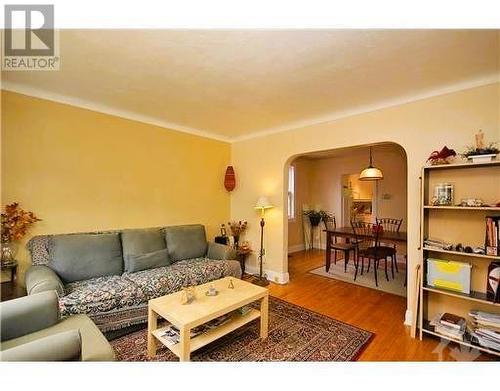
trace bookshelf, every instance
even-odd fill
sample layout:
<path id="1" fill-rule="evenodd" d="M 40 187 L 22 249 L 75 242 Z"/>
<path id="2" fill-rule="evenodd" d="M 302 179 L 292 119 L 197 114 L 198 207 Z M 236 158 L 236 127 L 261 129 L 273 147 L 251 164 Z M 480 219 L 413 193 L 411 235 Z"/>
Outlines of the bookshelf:
<path id="1" fill-rule="evenodd" d="M 485 246 L 485 222 L 487 216 L 500 216 L 500 207 L 492 206 L 473 207 L 451 206 L 435 206 L 431 204 L 435 185 L 439 183 L 450 183 L 454 185 L 454 204 L 458 204 L 463 198 L 480 198 L 491 206 L 500 200 L 500 159 L 491 162 L 479 163 L 463 163 L 423 167 L 421 181 L 421 268 L 423 272 L 420 286 L 419 333 L 420 340 L 426 336 L 439 337 L 470 348 L 475 348 L 482 352 L 500 357 L 500 352 L 479 346 L 470 341 L 459 341 L 436 333 L 429 322 L 438 313 L 449 312 L 464 317 L 470 322 L 469 311 L 475 309 L 500 314 L 500 304 L 488 300 L 486 294 L 487 275 L 490 262 L 500 261 L 500 256 L 459 252 L 424 246 L 424 240 L 428 238 L 439 239 L 449 243 L 461 243 L 465 246 Z M 426 258 L 436 258 L 447 260 L 466 262 L 472 265 L 471 278 L 471 293 L 467 294 L 429 286 L 426 281 L 427 267 Z"/>

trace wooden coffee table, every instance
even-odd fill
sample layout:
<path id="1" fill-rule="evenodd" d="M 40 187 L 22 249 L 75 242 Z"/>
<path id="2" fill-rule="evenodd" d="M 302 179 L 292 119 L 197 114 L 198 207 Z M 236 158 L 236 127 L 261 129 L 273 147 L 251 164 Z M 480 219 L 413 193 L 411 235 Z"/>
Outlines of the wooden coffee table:
<path id="1" fill-rule="evenodd" d="M 268 289 L 235 278 L 228 277 L 195 287 L 196 298 L 191 304 L 181 304 L 183 295 L 182 291 L 150 300 L 148 304 L 148 357 L 155 357 L 158 341 L 166 346 L 182 361 L 190 361 L 190 353 L 260 317 L 260 336 L 263 340 L 268 336 Z M 180 340 L 177 344 L 171 345 L 161 336 L 170 325 L 158 328 L 158 318 L 163 318 L 180 331 Z M 191 338 L 191 329 L 234 311 L 229 320 L 218 326 Z M 253 308 L 243 314 L 235 310 L 256 301 L 260 301 L 260 311 Z M 218 296 L 208 296 L 204 293 L 212 283 L 218 291 Z M 229 288 L 230 279 L 233 283 L 234 289 Z"/>

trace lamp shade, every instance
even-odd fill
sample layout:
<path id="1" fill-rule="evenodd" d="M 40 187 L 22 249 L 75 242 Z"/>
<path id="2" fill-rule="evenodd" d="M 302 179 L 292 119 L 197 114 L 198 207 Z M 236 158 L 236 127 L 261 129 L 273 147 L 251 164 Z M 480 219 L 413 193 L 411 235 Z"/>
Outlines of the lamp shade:
<path id="1" fill-rule="evenodd" d="M 379 168 L 373 167 L 370 166 L 362 171 L 359 177 L 359 180 L 364 181 L 372 181 L 379 180 L 383 179 L 383 174 Z"/>
<path id="2" fill-rule="evenodd" d="M 373 166 L 372 159 L 372 149 L 370 146 L 370 162 L 368 167 L 363 170 L 360 174 L 359 179 L 361 181 L 375 181 L 383 179 L 383 174 L 381 170 Z"/>
<path id="3" fill-rule="evenodd" d="M 255 209 L 260 209 L 262 210 L 272 208 L 273 206 L 270 202 L 268 198 L 265 196 L 261 196 L 257 201 L 256 206 L 255 204 Z"/>

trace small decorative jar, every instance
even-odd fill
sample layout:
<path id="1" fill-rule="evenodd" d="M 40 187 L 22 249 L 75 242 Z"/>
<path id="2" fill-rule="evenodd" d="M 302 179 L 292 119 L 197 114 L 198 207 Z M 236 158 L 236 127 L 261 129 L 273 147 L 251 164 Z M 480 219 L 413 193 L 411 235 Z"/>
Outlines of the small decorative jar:
<path id="1" fill-rule="evenodd" d="M 453 205 L 454 193 L 454 186 L 449 183 L 440 183 L 435 186 L 434 191 L 433 204 L 439 206 L 449 206 Z"/>

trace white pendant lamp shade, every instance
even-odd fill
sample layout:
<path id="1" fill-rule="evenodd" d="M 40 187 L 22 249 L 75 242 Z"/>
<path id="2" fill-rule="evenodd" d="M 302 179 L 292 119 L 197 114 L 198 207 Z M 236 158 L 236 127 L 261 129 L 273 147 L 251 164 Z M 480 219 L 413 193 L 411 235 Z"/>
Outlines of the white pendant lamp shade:
<path id="1" fill-rule="evenodd" d="M 369 167 L 368 167 L 362 171 L 359 177 L 359 180 L 364 181 L 375 181 L 383 179 L 383 174 L 381 170 L 373 166 L 372 161 L 372 149 L 370 146 L 370 163 Z"/>

